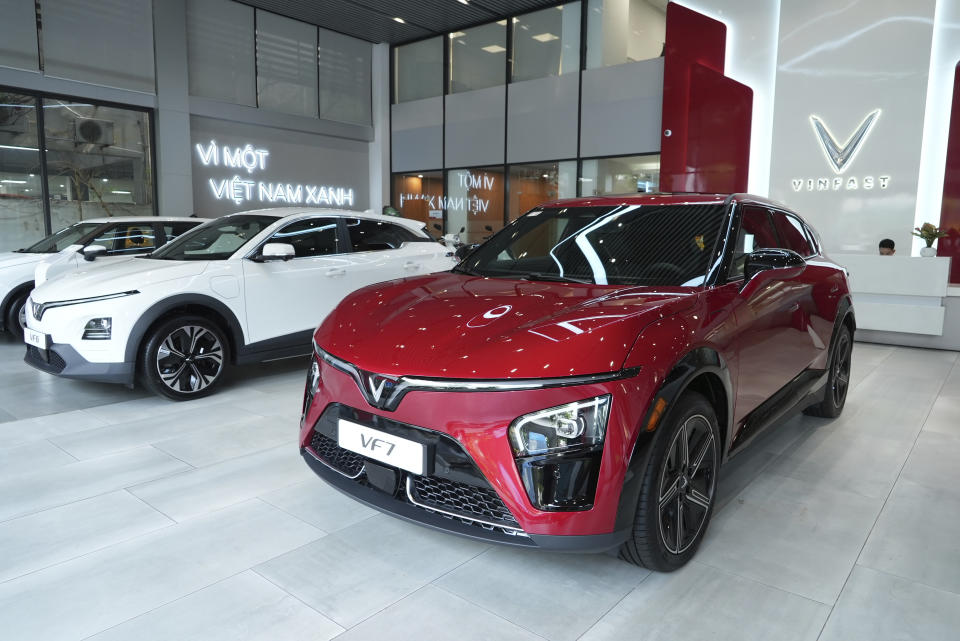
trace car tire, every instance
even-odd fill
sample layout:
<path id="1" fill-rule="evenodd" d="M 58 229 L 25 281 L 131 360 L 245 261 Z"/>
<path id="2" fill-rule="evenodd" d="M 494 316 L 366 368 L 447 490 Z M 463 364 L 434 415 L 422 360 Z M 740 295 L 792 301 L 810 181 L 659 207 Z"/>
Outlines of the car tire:
<path id="1" fill-rule="evenodd" d="M 850 331 L 845 325 L 841 325 L 833 344 L 830 358 L 828 379 L 825 386 L 823 398 L 819 403 L 807 407 L 803 412 L 809 415 L 826 418 L 834 418 L 839 416 L 843 410 L 847 393 L 849 388 L 852 348 L 852 336 Z"/>
<path id="2" fill-rule="evenodd" d="M 4 326 L 9 333 L 18 339 L 22 339 L 23 335 L 23 322 L 22 317 L 25 312 L 25 307 L 29 292 L 25 291 L 15 295 L 11 301 L 6 311 L 4 319 Z"/>
<path id="3" fill-rule="evenodd" d="M 141 380 L 149 390 L 159 395 L 178 401 L 203 397 L 213 393 L 224 377 L 229 361 L 229 346 L 222 331 L 216 324 L 201 316 L 184 316 L 162 322 L 150 332 L 143 344 L 140 356 Z"/>
<path id="4" fill-rule="evenodd" d="M 644 472 L 634 525 L 630 538 L 620 548 L 620 558 L 655 571 L 669 572 L 684 566 L 695 553 L 709 524 L 715 502 L 722 447 L 715 410 L 705 397 L 695 392 L 685 392 L 658 428 Z"/>

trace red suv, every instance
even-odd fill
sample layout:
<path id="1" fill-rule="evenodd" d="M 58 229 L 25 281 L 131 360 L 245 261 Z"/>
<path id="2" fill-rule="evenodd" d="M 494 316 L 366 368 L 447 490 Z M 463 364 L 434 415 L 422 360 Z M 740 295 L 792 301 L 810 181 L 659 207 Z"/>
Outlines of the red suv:
<path id="1" fill-rule="evenodd" d="M 418 523 L 483 540 L 554 550 L 597 551 L 620 545 L 622 558 L 663 572 L 680 567 L 694 554 L 711 518 L 720 466 L 764 429 L 796 409 L 831 418 L 842 412 L 848 386 L 855 323 L 845 270 L 823 255 L 817 235 L 797 214 L 758 196 L 738 195 L 636 195 L 556 201 L 530 211 L 471 252 L 453 271 L 392 281 L 362 289 L 347 297 L 314 333 L 315 356 L 307 379 L 300 436 L 301 455 L 316 473 L 338 489 L 378 509 Z"/>

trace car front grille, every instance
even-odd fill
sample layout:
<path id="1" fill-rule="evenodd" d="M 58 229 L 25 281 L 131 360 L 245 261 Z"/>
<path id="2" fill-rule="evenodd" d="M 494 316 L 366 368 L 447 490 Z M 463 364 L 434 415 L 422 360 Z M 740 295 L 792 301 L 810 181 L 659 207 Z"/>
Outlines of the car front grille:
<path id="1" fill-rule="evenodd" d="M 343 448 L 339 447 L 335 441 L 315 431 L 311 443 L 311 447 L 321 460 L 331 468 L 350 478 L 358 478 L 362 472 L 364 465 L 364 459 L 359 455 Z"/>
<path id="2" fill-rule="evenodd" d="M 412 500 L 423 507 L 434 508 L 454 516 L 461 516 L 508 527 L 519 528 L 519 524 L 496 493 L 492 490 L 434 476 L 427 477 L 410 475 L 412 482 L 409 487 Z"/>
<path id="3" fill-rule="evenodd" d="M 24 360 L 39 369 L 54 374 L 59 374 L 66 368 L 66 363 L 62 357 L 55 351 L 51 349 L 47 351 L 49 358 L 45 359 L 41 350 L 29 344 L 26 349 L 26 354 Z"/>

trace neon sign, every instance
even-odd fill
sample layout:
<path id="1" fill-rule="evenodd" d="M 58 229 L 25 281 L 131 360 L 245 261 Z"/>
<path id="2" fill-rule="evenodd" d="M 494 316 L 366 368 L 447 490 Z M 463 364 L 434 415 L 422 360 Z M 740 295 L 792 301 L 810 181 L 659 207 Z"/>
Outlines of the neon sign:
<path id="1" fill-rule="evenodd" d="M 799 178 L 790 179 L 794 192 L 809 191 L 871 190 L 875 188 L 886 190 L 891 179 L 889 175 L 854 177 L 844 177 L 840 175 L 847 169 L 874 127 L 881 114 L 881 109 L 876 109 L 868 114 L 845 142 L 841 146 L 820 116 L 810 115 L 809 119 L 815 135 L 827 160 L 830 167 L 836 175 L 831 177 Z"/>
<path id="2" fill-rule="evenodd" d="M 324 206 L 354 206 L 354 190 L 348 187 L 338 186 L 260 181 L 236 174 L 231 177 L 219 179 L 209 178 L 208 185 L 214 200 L 231 200 L 237 205 L 254 200 L 264 203 L 279 203 Z M 196 143 L 195 148 L 200 163 L 204 166 L 222 167 L 246 171 L 247 176 L 266 169 L 269 150 L 248 144 L 241 146 L 218 145 L 214 139 L 206 145 Z"/>

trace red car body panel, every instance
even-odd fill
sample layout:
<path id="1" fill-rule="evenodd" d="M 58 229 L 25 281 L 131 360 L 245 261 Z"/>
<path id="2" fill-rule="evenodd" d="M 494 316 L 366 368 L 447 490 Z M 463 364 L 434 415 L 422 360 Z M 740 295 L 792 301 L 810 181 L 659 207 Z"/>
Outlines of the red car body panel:
<path id="1" fill-rule="evenodd" d="M 842 299 L 849 296 L 844 269 L 817 254 L 795 278 L 762 271 L 745 285 L 740 281 L 715 286 L 661 288 L 518 280 L 447 273 L 403 279 L 365 288 L 347 297 L 315 332 L 315 344 L 324 351 L 365 371 L 386 375 L 445 379 L 510 380 L 575 376 L 639 369 L 639 373 L 615 381 L 520 391 L 470 392 L 409 391 L 393 412 L 371 406 L 352 376 L 318 358 L 321 383 L 303 417 L 299 444 L 305 452 L 310 446 L 314 425 L 328 406 L 336 402 L 367 414 L 449 435 L 466 451 L 526 533 L 563 536 L 609 534 L 615 529 L 626 475 L 658 392 L 681 361 L 701 348 L 717 354 L 730 379 L 730 423 L 721 415 L 725 456 L 750 413 L 804 372 L 824 370 Z M 605 394 L 613 396 L 593 506 L 581 511 L 546 511 L 535 508 L 527 496 L 507 431 L 517 416 Z M 585 206 L 642 203 L 721 203 L 723 195 L 580 198 L 553 206 Z"/>

